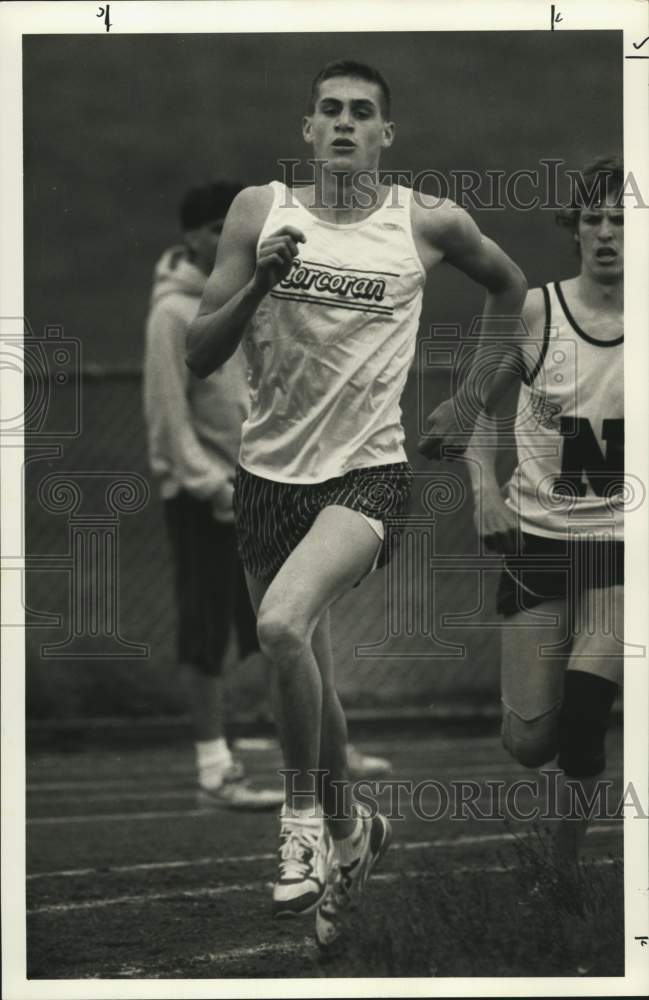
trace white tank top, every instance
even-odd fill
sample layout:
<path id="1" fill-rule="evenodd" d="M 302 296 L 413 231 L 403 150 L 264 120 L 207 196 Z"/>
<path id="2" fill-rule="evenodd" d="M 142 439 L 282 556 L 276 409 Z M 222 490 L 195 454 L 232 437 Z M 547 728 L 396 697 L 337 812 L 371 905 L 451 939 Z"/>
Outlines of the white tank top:
<path id="1" fill-rule="evenodd" d="M 543 287 L 546 309 L 543 346 L 538 363 L 521 387 L 515 431 L 518 454 L 518 465 L 508 485 L 507 502 L 517 511 L 523 531 L 548 537 L 563 538 L 570 536 L 613 536 L 620 541 L 623 536 L 623 504 L 620 491 L 624 474 L 623 337 L 605 343 L 590 337 L 579 326 L 570 312 L 559 284 L 555 283 L 551 288 Z"/>
<path id="2" fill-rule="evenodd" d="M 394 185 L 381 207 L 360 222 L 340 225 L 317 219 L 281 182 L 272 182 L 274 199 L 260 235 L 260 242 L 285 224 L 297 227 L 306 235 L 289 275 L 266 295 L 244 335 L 243 344 L 248 359 L 251 396 L 250 414 L 242 429 L 241 465 L 252 474 L 282 482 L 313 483 L 342 475 L 349 470 L 405 461 L 404 438 L 399 403 L 415 348 L 425 274 L 413 240 L 410 217 L 411 190 Z"/>

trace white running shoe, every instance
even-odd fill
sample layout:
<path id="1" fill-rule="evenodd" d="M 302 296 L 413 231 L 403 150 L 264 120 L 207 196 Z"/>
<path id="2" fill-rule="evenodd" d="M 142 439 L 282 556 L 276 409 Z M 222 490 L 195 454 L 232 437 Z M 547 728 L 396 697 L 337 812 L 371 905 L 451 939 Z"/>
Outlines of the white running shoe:
<path id="1" fill-rule="evenodd" d="M 282 809 L 280 832 L 279 863 L 279 876 L 273 888 L 273 917 L 284 918 L 306 914 L 313 911 L 323 897 L 331 862 L 331 850 L 330 840 L 322 817 L 293 815 L 288 817 Z"/>
<path id="2" fill-rule="evenodd" d="M 224 774 L 220 785 L 213 788 L 199 786 L 197 797 L 198 804 L 203 808 L 224 807 L 236 810 L 249 811 L 263 811 L 279 808 L 284 800 L 284 789 L 257 789 L 250 787 L 249 781 L 243 778 L 244 771 L 240 762 L 235 759 Z"/>
<path id="3" fill-rule="evenodd" d="M 344 919 L 351 907 L 357 904 L 372 871 L 387 851 L 391 840 L 391 827 L 388 819 L 379 814 L 373 817 L 366 814 L 360 816 L 364 829 L 364 843 L 360 857 L 346 866 L 338 861 L 334 862 L 325 894 L 317 910 L 316 917 L 316 942 L 323 949 L 329 949 L 339 938 L 343 929 Z"/>
<path id="4" fill-rule="evenodd" d="M 391 763 L 386 759 L 374 756 L 364 754 L 351 744 L 348 744 L 346 749 L 348 770 L 351 778 L 360 779 L 377 779 L 386 777 L 391 773 L 392 769 Z"/>

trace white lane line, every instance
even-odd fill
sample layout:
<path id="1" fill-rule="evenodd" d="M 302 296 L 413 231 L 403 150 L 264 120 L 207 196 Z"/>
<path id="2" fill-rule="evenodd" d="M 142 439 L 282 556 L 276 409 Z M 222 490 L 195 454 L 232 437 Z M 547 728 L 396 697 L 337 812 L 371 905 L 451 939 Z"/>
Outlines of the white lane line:
<path id="1" fill-rule="evenodd" d="M 188 860 L 181 860 L 162 862 L 149 862 L 101 868 L 85 868 L 61 870 L 28 874 L 26 880 L 55 877 L 81 877 L 91 875 L 129 873 L 140 871 L 163 870 L 224 864 L 252 863 L 260 861 L 271 860 L 277 856 L 273 853 L 241 856 L 207 857 Z"/>
<path id="2" fill-rule="evenodd" d="M 155 800 L 174 799 L 196 799 L 196 793 L 192 788 L 176 790 L 163 789 L 151 791 L 150 789 L 117 791 L 104 793 L 88 793 L 84 791 L 71 795 L 57 795 L 56 802 L 77 802 L 81 799 L 84 803 L 91 802 L 139 801 L 151 799 Z M 46 805 L 52 806 L 51 802 Z"/>
<path id="3" fill-rule="evenodd" d="M 298 942 L 273 942 L 263 943 L 253 946 L 232 948 L 226 951 L 193 956 L 188 956 L 184 965 L 175 969 L 165 970 L 165 978 L 177 977 L 188 978 L 188 972 L 194 965 L 215 964 L 220 966 L 229 965 L 244 960 L 274 956 L 278 957 L 317 956 L 318 950 L 314 939 L 305 938 Z M 106 975 L 113 977 L 123 977 L 144 978 L 151 976 L 152 969 L 127 964 L 114 971 L 107 971 Z M 82 978 L 98 978 L 94 974 Z"/>
<path id="4" fill-rule="evenodd" d="M 231 964 L 238 961 L 266 955 L 289 956 L 294 956 L 298 954 L 305 955 L 310 953 L 317 954 L 317 948 L 314 939 L 305 938 L 300 942 L 269 942 L 253 946 L 230 949 L 221 953 L 210 953 L 203 955 L 190 957 L 191 964 L 213 962 L 225 964 Z M 186 970 L 179 969 L 178 972 L 186 974 Z"/>
<path id="5" fill-rule="evenodd" d="M 28 793 L 34 795 L 63 792 L 67 791 L 85 799 L 88 793 L 108 796 L 108 789 L 118 792 L 136 792 L 141 789 L 143 793 L 150 793 L 172 791 L 176 788 L 180 791 L 192 790 L 196 782 L 196 770 L 187 768 L 185 776 L 171 773 L 151 775 L 115 777 L 105 780 L 100 776 L 94 779 L 85 779 L 47 782 L 43 781 L 28 782 L 25 787 Z M 265 760 L 266 767 L 257 762 L 253 766 L 249 761 L 245 762 L 247 777 L 278 777 L 280 764 L 274 771 Z"/>
<path id="6" fill-rule="evenodd" d="M 48 904 L 26 909 L 27 916 L 43 914 L 99 909 L 117 905 L 130 905 L 147 904 L 151 902 L 206 898 L 215 898 L 234 893 L 270 891 L 272 884 L 263 880 L 253 883 L 233 884 L 216 887 L 122 896 L 66 903 Z M 448 873 L 454 875 L 489 873 L 508 873 L 519 869 L 517 865 L 507 865 L 496 864 L 485 866 L 460 866 L 450 869 Z M 424 879 L 432 877 L 428 872 L 418 869 L 391 873 L 380 873 L 373 876 L 373 881 L 391 883 L 404 879 Z M 607 858 L 594 859 L 592 863 L 597 866 L 614 864 L 617 859 Z"/>
<path id="7" fill-rule="evenodd" d="M 285 958 L 306 957 L 310 955 L 315 959 L 318 955 L 318 949 L 314 939 L 305 938 L 299 942 L 272 942 L 264 943 L 254 946 L 233 948 L 220 953 L 210 953 L 202 955 L 189 957 L 187 965 L 169 972 L 165 972 L 165 976 L 181 976 L 187 979 L 187 970 L 195 964 L 216 964 L 220 966 L 232 965 L 243 960 L 275 956 Z M 139 970 L 142 977 L 148 974 L 143 970 Z"/>
<path id="8" fill-rule="evenodd" d="M 185 818 L 214 816 L 216 809 L 197 809 L 193 810 L 159 811 L 136 813 L 138 812 L 117 813 L 113 814 L 105 813 L 82 815 L 46 817 L 29 818 L 26 825 L 55 825 L 75 823 L 124 821 L 133 820 L 146 820 L 172 818 Z"/>
<path id="9" fill-rule="evenodd" d="M 60 877 L 78 877 L 132 873 L 140 871 L 164 870 L 230 864 L 253 863 L 275 859 L 275 853 L 266 853 L 240 856 L 203 857 L 195 859 L 140 863 L 102 868 L 84 868 L 60 870 L 27 874 L 27 880 Z M 529 838 L 528 834 L 517 835 L 506 832 L 481 835 L 460 835 L 454 838 L 440 838 L 433 841 L 394 843 L 390 852 L 397 851 L 425 850 L 439 848 L 453 848 L 492 842 L 503 842 Z M 604 824 L 593 826 L 588 830 L 588 836 L 608 834 L 622 829 L 621 824 Z"/>
<path id="10" fill-rule="evenodd" d="M 143 774 L 136 776 L 111 777 L 106 780 L 99 775 L 93 779 L 74 779 L 62 781 L 27 781 L 26 788 L 28 793 L 36 795 L 69 791 L 85 797 L 85 793 L 103 789 L 134 791 L 141 789 L 145 792 L 159 790 L 163 792 L 177 787 L 182 790 L 193 787 L 196 780 L 196 769 L 187 767 L 182 774 L 162 769 L 155 774 Z M 281 764 L 274 770 L 269 767 L 267 755 L 264 760 L 264 766 L 258 761 L 252 762 L 245 760 L 246 772 L 249 776 L 259 776 L 278 775 Z"/>
<path id="11" fill-rule="evenodd" d="M 56 802 L 77 802 L 81 800 L 85 803 L 96 802 L 109 802 L 155 800 L 175 799 L 180 800 L 196 800 L 196 790 L 191 787 L 177 790 L 167 789 L 156 790 L 144 789 L 140 791 L 130 789 L 125 791 L 119 791 L 103 793 L 89 794 L 83 791 L 75 795 L 57 795 Z M 41 802 L 42 806 L 46 805 L 51 807 L 53 803 L 51 801 L 47 803 Z M 253 779 L 256 775 L 247 775 Z"/>
<path id="12" fill-rule="evenodd" d="M 520 866 L 516 864 L 494 864 L 490 865 L 478 866 L 464 865 L 455 867 L 449 870 L 449 874 L 456 875 L 486 873 L 507 873 L 520 870 Z M 404 872 L 394 873 L 379 873 L 372 876 L 372 881 L 387 882 L 392 882 L 404 877 L 409 879 L 430 877 L 427 872 L 420 870 L 409 870 Z M 617 859 L 606 857 L 594 859 L 592 864 L 598 867 L 614 864 Z"/>
<path id="13" fill-rule="evenodd" d="M 267 882 L 259 882 L 254 883 L 235 884 L 213 887 L 207 887 L 191 890 L 178 889 L 173 891 L 119 896 L 67 903 L 48 904 L 27 909 L 26 914 L 31 915 L 49 913 L 96 909 L 125 904 L 131 905 L 144 904 L 155 901 L 206 898 L 214 898 L 233 893 L 265 890 Z"/>
<path id="14" fill-rule="evenodd" d="M 48 782 L 28 782 L 25 789 L 30 793 L 44 793 L 64 791 L 75 791 L 82 795 L 87 791 L 91 791 L 99 787 L 107 789 L 136 789 L 140 787 L 147 789 L 158 786 L 163 790 L 170 787 L 168 776 L 163 778 L 150 776 L 145 782 L 140 778 L 116 778 L 104 781 L 100 776 L 94 780 L 90 779 Z M 187 775 L 193 783 L 195 773 L 191 777 L 192 773 L 188 768 Z M 184 782 L 184 788 L 190 782 Z"/>
<path id="15" fill-rule="evenodd" d="M 94 771 L 87 767 L 75 774 L 73 766 L 65 766 L 65 762 L 57 761 L 54 767 L 44 769 L 37 764 L 27 764 L 28 777 L 35 780 L 29 783 L 38 788 L 56 787 L 60 785 L 82 785 L 95 786 L 99 783 L 106 784 L 113 782 L 134 781 L 141 780 L 146 782 L 174 777 L 181 780 L 186 776 L 196 775 L 195 765 L 190 763 L 182 764 L 167 763 L 162 759 L 148 767 L 129 766 L 122 756 L 119 762 L 120 767 L 104 771 L 96 767 Z M 45 771 L 52 771 L 52 780 L 48 780 Z M 65 781 L 61 781 L 62 772 L 66 775 Z"/>

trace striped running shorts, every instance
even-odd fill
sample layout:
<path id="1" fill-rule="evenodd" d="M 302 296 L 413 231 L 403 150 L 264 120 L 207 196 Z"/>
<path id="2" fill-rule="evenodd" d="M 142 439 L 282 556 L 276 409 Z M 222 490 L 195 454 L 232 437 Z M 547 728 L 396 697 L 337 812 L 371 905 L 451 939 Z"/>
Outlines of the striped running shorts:
<path id="1" fill-rule="evenodd" d="M 352 470 L 342 476 L 314 484 L 286 484 L 259 477 L 238 466 L 236 471 L 234 495 L 234 512 L 240 558 L 249 574 L 265 583 L 270 583 L 288 557 L 309 531 L 321 510 L 330 505 L 341 505 L 357 511 L 369 518 L 379 520 L 387 527 L 394 520 L 393 530 L 385 533 L 377 564 L 379 568 L 389 561 L 389 541 L 398 536 L 394 529 L 408 513 L 413 476 L 409 463 L 405 462 Z"/>

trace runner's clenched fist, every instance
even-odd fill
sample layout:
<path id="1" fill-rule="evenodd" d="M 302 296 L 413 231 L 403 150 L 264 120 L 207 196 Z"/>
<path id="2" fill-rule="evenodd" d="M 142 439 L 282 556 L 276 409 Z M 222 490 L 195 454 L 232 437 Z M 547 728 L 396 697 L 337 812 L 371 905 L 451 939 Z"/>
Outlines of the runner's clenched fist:
<path id="1" fill-rule="evenodd" d="M 282 227 L 261 242 L 258 249 L 257 260 L 253 281 L 258 291 L 266 294 L 290 272 L 294 259 L 298 253 L 298 243 L 306 243 L 306 238 L 300 230 L 292 226 L 287 225 Z"/>

